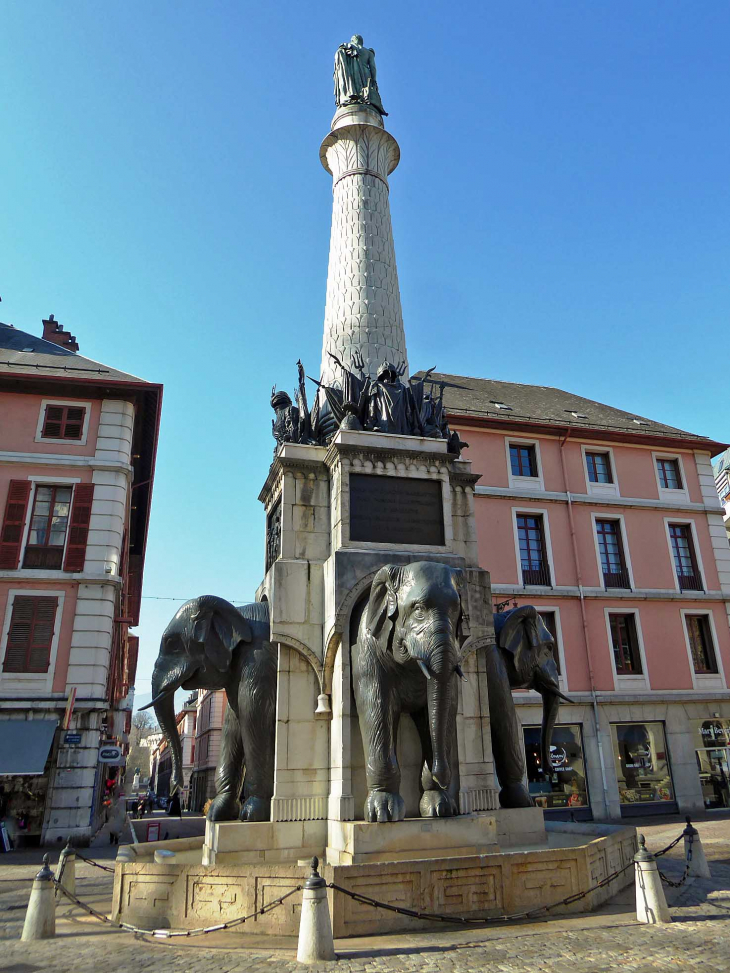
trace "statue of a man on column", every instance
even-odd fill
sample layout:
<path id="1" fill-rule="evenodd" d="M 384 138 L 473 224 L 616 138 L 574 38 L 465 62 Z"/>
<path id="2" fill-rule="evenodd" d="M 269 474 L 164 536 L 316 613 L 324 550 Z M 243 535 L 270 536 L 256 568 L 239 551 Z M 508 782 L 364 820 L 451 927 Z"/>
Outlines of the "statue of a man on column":
<path id="1" fill-rule="evenodd" d="M 339 107 L 355 104 L 366 104 L 371 106 L 383 115 L 387 115 L 382 106 L 376 79 L 375 51 L 364 46 L 362 35 L 353 35 L 349 42 L 341 44 L 335 53 L 334 74 L 334 85 L 335 103 Z"/>

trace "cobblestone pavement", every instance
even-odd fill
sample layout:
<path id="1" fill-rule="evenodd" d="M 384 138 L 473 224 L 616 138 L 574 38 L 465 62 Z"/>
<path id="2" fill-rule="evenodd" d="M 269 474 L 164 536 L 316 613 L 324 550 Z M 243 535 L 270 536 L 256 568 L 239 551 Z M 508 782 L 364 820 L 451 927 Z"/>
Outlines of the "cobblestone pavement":
<path id="1" fill-rule="evenodd" d="M 385 973 L 410 970 L 467 973 L 489 969 L 503 973 L 581 973 L 610 970 L 619 966 L 630 973 L 687 970 L 730 972 L 730 820 L 697 823 L 713 873 L 712 881 L 695 880 L 668 895 L 673 923 L 653 928 L 636 924 L 633 918 L 633 892 L 628 890 L 595 914 L 508 926 L 466 930 L 438 927 L 439 931 L 337 941 L 338 963 L 321 965 L 338 973 Z M 0 863 L 0 973 L 116 973 L 151 970 L 155 973 L 264 973 L 297 969 L 294 942 L 223 933 L 207 935 L 181 945 L 109 929 L 66 904 L 58 906 L 57 937 L 47 942 L 21 943 L 19 939 L 32 876 L 37 866 Z M 77 869 L 77 894 L 102 911 L 110 910 L 111 876 L 82 863 Z M 640 826 L 650 848 L 664 847 L 682 828 L 676 821 Z M 660 867 L 671 877 L 678 878 L 683 868 L 681 853 L 664 856 Z"/>

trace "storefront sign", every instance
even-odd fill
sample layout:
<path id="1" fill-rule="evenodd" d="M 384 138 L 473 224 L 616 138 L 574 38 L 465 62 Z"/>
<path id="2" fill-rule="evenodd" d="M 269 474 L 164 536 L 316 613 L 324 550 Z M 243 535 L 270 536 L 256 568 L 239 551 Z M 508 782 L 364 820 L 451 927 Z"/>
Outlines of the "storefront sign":
<path id="1" fill-rule="evenodd" d="M 121 747 L 114 745 L 102 745 L 99 752 L 99 763 L 121 766 L 125 764 L 125 759 Z"/>
<path id="2" fill-rule="evenodd" d="M 160 840 L 160 822 L 148 822 L 146 840 L 148 842 Z"/>
<path id="3" fill-rule="evenodd" d="M 81 743 L 81 733 L 66 733 L 64 739 L 64 745 L 77 745 Z"/>

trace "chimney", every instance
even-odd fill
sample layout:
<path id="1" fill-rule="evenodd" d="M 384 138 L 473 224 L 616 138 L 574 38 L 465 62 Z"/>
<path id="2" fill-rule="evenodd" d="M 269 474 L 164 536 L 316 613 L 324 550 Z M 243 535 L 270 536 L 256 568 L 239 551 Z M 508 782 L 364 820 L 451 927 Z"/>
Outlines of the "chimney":
<path id="1" fill-rule="evenodd" d="M 75 337 L 69 332 L 64 330 L 60 323 L 56 322 L 52 313 L 47 320 L 43 319 L 43 339 L 54 343 L 71 351 L 75 352 L 79 352 L 79 346 Z"/>

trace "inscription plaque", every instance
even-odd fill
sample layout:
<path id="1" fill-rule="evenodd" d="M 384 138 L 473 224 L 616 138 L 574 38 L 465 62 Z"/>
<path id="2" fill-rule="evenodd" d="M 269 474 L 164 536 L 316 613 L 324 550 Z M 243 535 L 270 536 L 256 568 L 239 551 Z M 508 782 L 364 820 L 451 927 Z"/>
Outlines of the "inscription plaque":
<path id="1" fill-rule="evenodd" d="M 383 542 L 411 545 L 443 546 L 445 542 L 442 494 L 442 486 L 440 481 L 360 474 L 350 474 L 350 540 L 355 541 Z"/>

